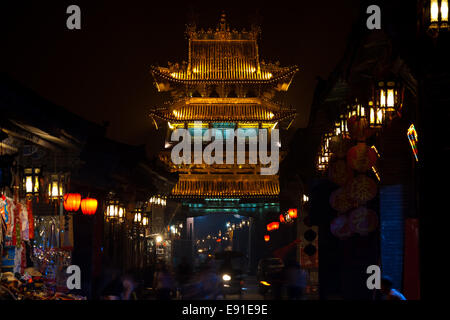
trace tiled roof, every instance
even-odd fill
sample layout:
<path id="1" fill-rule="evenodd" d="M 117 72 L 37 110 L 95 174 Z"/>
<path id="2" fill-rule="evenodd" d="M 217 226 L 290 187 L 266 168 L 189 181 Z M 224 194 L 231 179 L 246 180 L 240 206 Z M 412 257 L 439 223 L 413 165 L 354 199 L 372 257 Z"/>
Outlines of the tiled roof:
<path id="1" fill-rule="evenodd" d="M 199 174 L 201 175 L 190 174 L 184 175 L 183 173 L 172 191 L 172 196 L 185 198 L 194 197 L 238 197 L 242 198 L 263 197 L 273 197 L 278 196 L 280 191 L 279 186 L 278 176 L 248 175 L 250 174 L 232 175 Z"/>

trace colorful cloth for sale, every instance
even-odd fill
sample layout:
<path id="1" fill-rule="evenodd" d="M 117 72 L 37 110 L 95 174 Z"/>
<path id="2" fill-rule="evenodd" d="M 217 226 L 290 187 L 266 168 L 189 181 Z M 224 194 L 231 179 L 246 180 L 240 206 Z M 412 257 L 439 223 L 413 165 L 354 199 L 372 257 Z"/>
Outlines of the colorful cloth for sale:
<path id="1" fill-rule="evenodd" d="M 8 218 L 7 221 L 7 228 L 6 232 L 7 242 L 11 242 L 13 237 L 14 223 L 14 203 L 12 199 L 7 197 L 6 200 L 7 205 L 5 207 L 5 213 Z M 10 243 L 6 245 L 13 245 Z"/>
<path id="2" fill-rule="evenodd" d="M 25 241 L 29 241 L 29 228 L 28 213 L 27 206 L 23 204 L 22 203 L 20 212 L 21 216 L 21 239 Z"/>

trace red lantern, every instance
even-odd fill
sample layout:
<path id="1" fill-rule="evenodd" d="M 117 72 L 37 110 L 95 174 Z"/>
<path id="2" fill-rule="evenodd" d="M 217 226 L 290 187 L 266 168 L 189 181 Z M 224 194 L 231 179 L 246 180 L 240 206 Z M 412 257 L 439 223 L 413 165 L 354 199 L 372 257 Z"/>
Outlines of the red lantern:
<path id="1" fill-rule="evenodd" d="M 271 222 L 273 223 L 269 223 L 267 226 L 267 230 L 270 231 L 274 230 L 279 229 L 279 222 Z"/>
<path id="2" fill-rule="evenodd" d="M 81 201 L 81 205 L 82 213 L 85 215 L 93 215 L 96 213 L 97 207 L 98 204 L 96 199 L 92 198 L 86 198 Z"/>
<path id="3" fill-rule="evenodd" d="M 81 195 L 78 193 L 68 193 L 64 195 L 64 202 L 63 202 L 65 211 L 74 212 L 79 210 L 81 201 Z"/>
<path id="4" fill-rule="evenodd" d="M 285 216 L 281 215 L 279 217 L 281 223 L 285 223 L 286 222 L 284 217 Z"/>
<path id="5" fill-rule="evenodd" d="M 223 239 L 219 238 L 215 241 L 217 242 L 221 242 L 222 240 Z"/>
<path id="6" fill-rule="evenodd" d="M 270 236 L 268 235 L 264 235 L 264 239 L 266 243 L 267 242 L 270 240 Z"/>
<path id="7" fill-rule="evenodd" d="M 288 212 L 289 217 L 293 219 L 296 218 L 297 218 L 297 209 L 295 208 L 291 208 L 293 209 L 289 209 Z"/>

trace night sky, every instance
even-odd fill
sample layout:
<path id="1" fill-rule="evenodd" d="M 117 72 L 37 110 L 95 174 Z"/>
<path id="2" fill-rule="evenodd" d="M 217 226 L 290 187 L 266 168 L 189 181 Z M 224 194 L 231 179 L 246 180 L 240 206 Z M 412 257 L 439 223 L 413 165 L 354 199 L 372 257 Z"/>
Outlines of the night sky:
<path id="1" fill-rule="evenodd" d="M 238 29 L 250 27 L 249 17 L 257 12 L 262 16 L 262 37 L 260 43 L 260 58 L 274 62 L 279 60 L 282 66 L 295 64 L 300 67 L 284 102 L 296 107 L 300 111 L 293 127 L 306 127 L 317 75 L 326 79 L 344 53 L 350 29 L 356 19 L 359 7 L 357 0 L 285 1 L 236 2 L 212 1 L 205 2 L 185 1 L 181 2 L 165 1 L 40 1 L 26 2 L 3 0 L 1 5 L 2 21 L 2 49 L 1 70 L 47 99 L 89 120 L 101 124 L 105 121 L 109 121 L 108 138 L 135 145 L 154 143 L 154 129 L 148 114 L 149 108 L 160 105 L 165 98 L 155 90 L 149 68 L 153 64 L 167 65 L 167 61 L 180 62 L 187 59 L 187 43 L 184 33 L 189 11 L 198 14 L 199 28 L 215 28 L 222 10 L 226 12 L 229 25 Z M 66 25 L 66 7 L 75 3 L 81 7 L 81 30 L 67 30 Z"/>

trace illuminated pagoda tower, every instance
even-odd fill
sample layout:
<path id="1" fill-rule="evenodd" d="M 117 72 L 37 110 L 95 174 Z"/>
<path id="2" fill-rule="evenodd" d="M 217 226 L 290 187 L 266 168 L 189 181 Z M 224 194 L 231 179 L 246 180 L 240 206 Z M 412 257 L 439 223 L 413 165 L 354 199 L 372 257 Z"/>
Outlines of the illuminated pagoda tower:
<path id="1" fill-rule="evenodd" d="M 179 173 L 179 179 L 172 191 L 170 197 L 182 203 L 189 216 L 196 216 L 211 213 L 226 213 L 253 216 L 270 212 L 279 212 L 279 182 L 278 175 L 261 175 L 259 157 L 256 164 L 250 164 L 248 160 L 248 147 L 246 147 L 246 164 L 240 164 L 216 164 L 196 163 L 175 165 L 172 161 L 170 151 L 177 142 L 170 142 L 171 132 L 177 128 L 186 128 L 193 134 L 194 128 L 198 128 L 194 122 L 201 122 L 202 129 L 213 128 L 220 130 L 241 128 L 250 132 L 267 129 L 270 142 L 270 131 L 278 127 L 287 128 L 297 114 L 293 108 L 283 106 L 274 101 L 277 93 L 287 91 L 294 75 L 299 70 L 296 66 L 286 67 L 260 61 L 258 47 L 259 27 L 253 25 L 250 31 L 243 31 L 230 30 L 223 12 L 216 30 L 198 30 L 194 24 L 188 25 L 186 32 L 189 44 L 188 53 L 188 62 L 170 64 L 166 67 L 154 66 L 151 69 L 158 92 L 170 92 L 172 99 L 163 106 L 154 108 L 149 115 L 156 121 L 167 124 L 166 150 L 160 153 L 160 158 L 168 167 L 170 171 Z M 225 158 L 225 145 L 223 153 Z"/>

